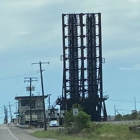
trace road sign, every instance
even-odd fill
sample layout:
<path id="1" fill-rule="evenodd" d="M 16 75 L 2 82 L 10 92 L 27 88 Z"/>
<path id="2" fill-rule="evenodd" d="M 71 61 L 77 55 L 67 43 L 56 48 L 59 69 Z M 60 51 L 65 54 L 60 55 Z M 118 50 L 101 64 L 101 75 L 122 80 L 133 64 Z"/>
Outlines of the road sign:
<path id="1" fill-rule="evenodd" d="M 73 108 L 73 116 L 79 115 L 78 114 L 78 108 Z"/>

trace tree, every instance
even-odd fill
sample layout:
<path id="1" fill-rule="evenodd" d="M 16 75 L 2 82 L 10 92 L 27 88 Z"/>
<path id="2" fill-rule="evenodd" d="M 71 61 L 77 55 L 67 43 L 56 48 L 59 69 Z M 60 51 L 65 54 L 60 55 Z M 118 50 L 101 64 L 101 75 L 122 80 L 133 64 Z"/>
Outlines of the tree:
<path id="1" fill-rule="evenodd" d="M 121 121 L 122 119 L 122 115 L 121 114 L 117 114 L 115 117 L 115 121 Z"/>
<path id="2" fill-rule="evenodd" d="M 136 111 L 132 112 L 132 114 L 130 116 L 131 119 L 134 120 L 138 119 L 139 117 L 138 113 L 136 112 L 138 111 Z"/>
<path id="3" fill-rule="evenodd" d="M 91 120 L 91 119 L 90 115 L 86 114 L 83 110 L 79 104 L 74 104 L 72 107 L 72 108 L 68 113 L 68 110 L 65 114 L 64 123 L 65 128 L 66 128 L 68 133 L 77 133 L 82 131 L 82 129 L 87 128 L 89 127 Z M 74 117 L 73 112 L 73 108 L 79 108 L 78 109 L 78 115 L 75 115 Z"/>
<path id="4" fill-rule="evenodd" d="M 129 114 L 125 114 L 127 115 L 123 115 L 123 120 L 131 120 L 131 115 Z"/>

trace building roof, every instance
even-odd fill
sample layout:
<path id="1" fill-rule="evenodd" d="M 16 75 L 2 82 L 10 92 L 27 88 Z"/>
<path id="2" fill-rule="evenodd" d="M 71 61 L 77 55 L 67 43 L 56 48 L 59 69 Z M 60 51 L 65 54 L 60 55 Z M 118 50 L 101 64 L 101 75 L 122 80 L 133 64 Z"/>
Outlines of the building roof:
<path id="1" fill-rule="evenodd" d="M 25 99 L 25 100 L 30 98 L 30 96 L 17 96 L 16 95 L 15 100 L 18 100 Z M 40 97 L 40 95 L 38 96 L 31 96 L 31 98 L 39 98 L 37 97 L 42 98 L 42 94 Z M 44 95 L 44 98 L 47 98 L 48 96 L 49 95 Z"/>

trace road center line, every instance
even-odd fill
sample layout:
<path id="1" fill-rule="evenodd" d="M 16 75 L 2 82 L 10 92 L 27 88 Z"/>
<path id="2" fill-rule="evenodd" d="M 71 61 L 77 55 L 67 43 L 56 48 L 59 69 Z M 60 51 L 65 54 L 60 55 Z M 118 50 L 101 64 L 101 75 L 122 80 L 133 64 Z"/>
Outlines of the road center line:
<path id="1" fill-rule="evenodd" d="M 14 139 L 18 140 L 12 133 L 8 128 L 9 133 L 11 134 Z"/>

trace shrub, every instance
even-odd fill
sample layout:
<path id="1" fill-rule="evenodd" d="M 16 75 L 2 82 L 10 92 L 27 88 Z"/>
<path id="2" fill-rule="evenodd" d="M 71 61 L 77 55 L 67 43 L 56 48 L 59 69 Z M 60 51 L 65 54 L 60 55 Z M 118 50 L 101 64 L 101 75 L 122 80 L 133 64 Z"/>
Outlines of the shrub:
<path id="1" fill-rule="evenodd" d="M 65 114 L 64 125 L 67 130 L 67 133 L 78 133 L 82 131 L 82 129 L 87 128 L 90 126 L 91 119 L 90 115 L 86 114 L 84 111 L 83 112 L 81 106 L 77 104 L 74 104 L 72 108 L 68 113 L 68 110 Z M 73 115 L 73 108 L 78 108 L 78 115 L 74 116 Z"/>

